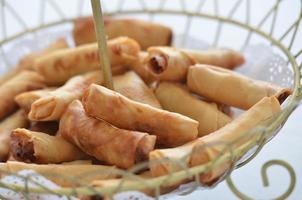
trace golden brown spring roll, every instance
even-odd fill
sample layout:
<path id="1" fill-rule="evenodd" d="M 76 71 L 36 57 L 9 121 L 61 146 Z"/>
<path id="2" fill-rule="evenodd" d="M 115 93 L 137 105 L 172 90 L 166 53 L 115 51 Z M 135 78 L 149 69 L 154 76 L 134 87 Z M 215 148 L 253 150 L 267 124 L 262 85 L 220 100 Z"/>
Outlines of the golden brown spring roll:
<path id="1" fill-rule="evenodd" d="M 52 85 L 60 85 L 64 84 L 67 80 L 73 76 L 87 72 L 100 69 L 100 61 L 98 49 L 98 45 L 95 43 L 89 44 L 63 50 L 59 50 L 42 57 L 36 60 L 35 64 L 35 68 L 40 74 L 44 76 L 47 84 Z M 115 39 L 109 40 L 107 44 L 108 48 L 109 59 L 110 59 L 112 68 L 112 72 L 115 72 L 114 66 L 121 67 L 126 67 L 132 63 L 137 59 L 140 48 L 139 44 L 135 40 L 125 37 L 120 37 Z"/>
<path id="2" fill-rule="evenodd" d="M 25 114 L 20 110 L 0 122 L 0 162 L 6 161 L 7 160 L 9 155 L 10 139 L 10 135 L 13 130 L 17 128 L 26 128 L 29 124 Z"/>
<path id="3" fill-rule="evenodd" d="M 153 92 L 144 82 L 135 72 L 131 71 L 130 71 L 126 73 L 125 74 L 113 77 L 114 87 L 115 91 L 116 91 L 132 100 L 150 105 L 157 108 L 161 108 L 161 106 L 154 94 Z"/>
<path id="4" fill-rule="evenodd" d="M 55 90 L 53 89 L 45 88 L 47 89 L 36 90 L 25 92 L 20 94 L 15 97 L 15 101 L 19 106 L 22 109 L 28 114 L 31 108 L 32 103 L 39 99 L 48 95 L 50 91 Z"/>
<path id="5" fill-rule="evenodd" d="M 31 131 L 26 129 L 15 129 L 11 135 L 11 152 L 16 160 L 26 162 L 30 162 L 42 164 L 55 163 L 59 163 L 77 160 L 84 158 L 86 155 L 77 148 L 77 147 L 60 137 L 52 136 L 44 133 Z"/>
<path id="6" fill-rule="evenodd" d="M 0 163 L 0 172 L 1 178 L 9 173 L 16 173 L 19 171 L 27 169 L 33 170 L 38 173 L 57 184 L 63 187 L 79 186 L 81 184 L 89 184 L 92 180 L 112 179 L 117 177 L 114 171 L 115 167 L 113 166 L 95 165 L 79 164 L 73 165 L 51 164 L 31 164 L 20 162 L 10 161 L 6 163 Z M 77 182 L 73 180 L 72 179 L 78 180 Z"/>
<path id="7" fill-rule="evenodd" d="M 230 151 L 225 150 L 226 146 L 224 145 L 219 145 L 219 142 L 230 143 L 228 142 L 233 142 L 265 122 L 281 110 L 278 100 L 274 97 L 265 97 L 259 102 L 236 119 L 220 129 L 206 136 L 199 138 L 192 142 L 176 148 L 154 150 L 150 154 L 151 165 L 150 166 L 151 171 L 154 176 L 159 176 L 180 170 L 180 166 L 172 162 L 165 162 L 152 164 L 152 162 L 166 158 L 172 161 L 180 161 L 190 167 L 198 165 L 206 164 L 217 157 L 224 149 L 228 154 Z M 201 183 L 208 184 L 216 180 L 222 175 L 223 175 L 230 166 L 230 162 L 228 161 L 220 166 L 201 175 Z M 234 143 L 233 150 L 251 142 L 258 140 L 260 135 L 251 134 Z"/>
<path id="8" fill-rule="evenodd" d="M 39 89 L 44 87 L 44 79 L 40 75 L 35 72 L 28 71 L 24 71 L 19 74 L 2 85 L 0 87 L 0 120 L 14 111 L 17 107 L 17 105 L 14 100 L 15 96 L 26 91 L 34 90 Z"/>
<path id="9" fill-rule="evenodd" d="M 87 116 L 83 107 L 80 101 L 76 100 L 71 103 L 60 121 L 60 135 L 70 142 L 77 146 L 86 153 L 96 158 L 109 164 L 115 165 L 121 168 L 130 168 L 136 163 L 147 160 L 149 152 L 154 148 L 156 137 L 145 133 L 134 131 L 119 129 L 104 121 Z"/>
<path id="10" fill-rule="evenodd" d="M 72 101 L 76 99 L 80 99 L 85 89 L 89 87 L 91 83 L 101 84 L 103 81 L 102 71 L 93 71 L 83 75 L 79 75 L 71 78 L 65 85 L 51 92 L 47 95 L 37 100 L 31 105 L 31 109 L 28 116 L 30 120 L 35 121 L 50 121 L 59 120 L 61 116 Z"/>
<path id="11" fill-rule="evenodd" d="M 283 88 L 268 82 L 261 81 L 252 79 L 245 76 L 237 73 L 230 70 L 224 69 L 218 67 L 206 65 L 196 65 L 190 67 L 187 78 L 187 85 L 191 91 L 217 102 L 243 109 L 248 109 L 254 105 L 264 97 L 276 96 L 281 103 L 289 96 L 292 92 L 290 88 Z"/>
<path id="12" fill-rule="evenodd" d="M 50 121 L 46 122 L 31 122 L 29 128 L 30 131 L 39 132 L 45 133 L 49 135 L 56 135 L 58 131 L 59 127 L 59 123 L 56 121 Z"/>
<path id="13" fill-rule="evenodd" d="M 80 165 L 78 164 L 85 165 L 83 164 L 88 165 L 92 165 L 92 161 L 90 160 L 77 160 L 69 162 L 64 162 L 60 164 L 67 165 Z"/>
<path id="14" fill-rule="evenodd" d="M 149 69 L 157 78 L 161 80 L 176 81 L 180 81 L 185 80 L 187 75 L 188 69 L 191 65 L 199 63 L 202 64 L 208 64 L 217 65 L 220 67 L 233 68 L 244 63 L 244 59 L 240 53 L 230 50 L 226 49 L 206 50 L 208 51 L 193 50 L 181 49 L 169 47 L 149 47 L 148 50 L 148 57 L 145 61 Z"/>
<path id="15" fill-rule="evenodd" d="M 21 59 L 20 60 L 17 66 L 8 71 L 7 73 L 0 77 L 0 85 L 2 84 L 13 77 L 20 72 L 24 70 L 33 70 L 33 64 L 36 58 L 42 56 L 59 49 L 63 49 L 68 47 L 68 45 L 64 38 L 60 38 L 53 43 L 52 43 L 47 47 L 41 51 L 40 52 L 32 53 L 26 55 Z"/>
<path id="16" fill-rule="evenodd" d="M 143 51 L 139 53 L 139 57 L 131 66 L 130 64 L 130 68 L 134 71 L 143 79 L 146 84 L 149 84 L 155 81 L 156 81 L 156 77 L 148 68 L 147 64 L 145 62 L 148 56 L 148 53 Z"/>
<path id="17" fill-rule="evenodd" d="M 167 27 L 157 23 L 140 20 L 134 19 L 117 19 L 105 18 L 105 22 L 104 20 L 107 35 L 110 39 L 122 36 L 127 36 L 137 41 L 144 50 L 151 46 L 163 46 L 170 45 L 172 40 L 172 30 Z M 94 42 L 96 41 L 96 38 L 94 28 L 94 21 L 92 17 L 83 17 L 75 20 L 74 23 L 73 35 L 74 39 L 76 45 L 79 45 Z"/>
<path id="18" fill-rule="evenodd" d="M 188 92 L 188 90 L 180 84 L 167 82 L 160 83 L 155 92 L 156 96 L 165 110 L 182 114 L 198 121 L 199 123 L 198 131 L 199 133 L 199 137 L 209 134 L 224 126 L 231 121 L 231 118 L 219 110 L 217 104 L 213 103 L 208 103 L 199 99 Z"/>
<path id="19" fill-rule="evenodd" d="M 149 106 L 149 105 L 136 102 L 125 97 L 118 93 L 98 85 L 92 84 L 86 92 L 84 93 L 82 101 L 88 115 L 104 120 L 119 128 L 130 130 L 135 130 L 149 133 L 157 136 L 157 144 L 169 147 L 174 147 L 185 143 L 195 139 L 198 134 L 198 122 L 180 114 L 170 112 Z"/>

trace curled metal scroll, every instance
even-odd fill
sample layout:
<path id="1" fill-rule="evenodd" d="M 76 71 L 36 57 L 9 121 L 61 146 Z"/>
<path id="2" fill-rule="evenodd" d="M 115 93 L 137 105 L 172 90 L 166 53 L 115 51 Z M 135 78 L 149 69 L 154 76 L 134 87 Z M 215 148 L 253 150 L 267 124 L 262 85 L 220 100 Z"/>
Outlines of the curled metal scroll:
<path id="1" fill-rule="evenodd" d="M 290 176 L 290 183 L 287 190 L 282 194 L 274 199 L 279 200 L 283 200 L 287 198 L 291 194 L 295 187 L 296 183 L 296 175 L 294 169 L 286 162 L 282 160 L 270 160 L 263 165 L 261 169 L 261 175 L 263 183 L 264 186 L 267 187 L 269 186 L 269 180 L 267 174 L 267 170 L 272 166 L 281 166 L 286 169 Z M 232 179 L 230 176 L 226 178 L 226 181 L 229 187 L 234 194 L 241 199 L 246 200 L 252 200 L 252 198 L 243 193 L 237 188 L 232 180 Z"/>

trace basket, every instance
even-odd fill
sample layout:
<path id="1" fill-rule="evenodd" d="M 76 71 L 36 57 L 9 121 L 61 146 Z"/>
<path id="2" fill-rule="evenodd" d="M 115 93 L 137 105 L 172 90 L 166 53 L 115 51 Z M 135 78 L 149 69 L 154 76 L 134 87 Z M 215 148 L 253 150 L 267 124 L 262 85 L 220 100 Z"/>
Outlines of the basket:
<path id="1" fill-rule="evenodd" d="M 160 196 L 162 186 L 170 185 L 184 179 L 194 179 L 195 183 L 186 194 L 193 191 L 200 185 L 199 174 L 217 166 L 227 160 L 233 159 L 233 166 L 217 183 L 225 179 L 231 190 L 242 199 L 251 199 L 236 188 L 230 176 L 232 170 L 243 166 L 253 159 L 267 142 L 277 133 L 298 105 L 302 97 L 301 77 L 302 71 L 302 53 L 301 44 L 297 44 L 297 38 L 302 37 L 302 27 L 301 23 L 302 15 L 302 3 L 297 1 L 292 12 L 292 21 L 284 21 L 284 12 L 290 5 L 293 9 L 293 1 L 280 0 L 270 1 L 268 8 L 262 7 L 261 1 L 239 0 L 234 0 L 226 4 L 219 0 L 210 1 L 202 0 L 179 1 L 165 0 L 155 0 L 151 1 L 143 0 L 112 0 L 103 2 L 103 11 L 105 15 L 117 17 L 131 17 L 159 22 L 172 27 L 175 33 L 178 46 L 187 47 L 204 48 L 205 45 L 198 46 L 201 40 L 212 46 L 222 46 L 244 51 L 249 45 L 260 43 L 269 46 L 275 54 L 279 55 L 280 59 L 274 62 L 267 68 L 257 73 L 260 79 L 266 79 L 284 86 L 289 86 L 293 88 L 293 93 L 280 113 L 264 126 L 256 128 L 248 134 L 259 134 L 259 140 L 240 149 L 232 150 L 232 144 L 226 145 L 225 152 L 214 161 L 208 164 L 191 168 L 186 168 L 180 163 L 175 163 L 183 167 L 183 170 L 165 176 L 144 180 L 140 179 L 135 173 L 150 163 L 142 163 L 127 171 L 117 170 L 113 172 L 123 176 L 124 181 L 117 185 L 99 188 L 86 185 L 74 188 L 67 188 L 51 189 L 38 184 L 38 188 L 28 188 L 26 183 L 35 181 L 28 176 L 15 175 L 25 180 L 24 186 L 0 183 L 1 187 L 28 194 L 29 192 L 71 196 L 75 195 L 98 195 L 110 197 L 118 192 L 133 190 L 151 189 L 155 191 L 155 197 Z M 15 64 L 19 57 L 30 51 L 39 49 L 55 38 L 64 35 L 72 44 L 70 33 L 73 19 L 80 16 L 91 15 L 91 9 L 90 2 L 85 0 L 73 1 L 63 1 L 47 0 L 38 2 L 33 0 L 25 3 L 32 5 L 32 16 L 23 15 L 21 10 L 16 10 L 13 1 L 1 0 L 0 17 L 1 21 L 0 26 L 1 33 L 0 38 L 0 73 L 4 72 Z M 290 165 L 281 160 L 273 160 L 267 162 L 262 168 L 262 176 L 264 183 L 268 185 L 267 170 L 271 165 L 280 165 L 289 171 L 291 178 L 291 183 L 286 192 L 277 198 L 284 199 L 290 195 L 294 188 L 296 181 L 295 173 Z M 39 41 L 33 46 L 21 41 L 35 41 Z M 12 32 L 9 26 L 16 26 L 19 32 Z M 12 49 L 16 51 L 14 59 L 10 57 Z M 15 24 L 7 24 L 8 20 L 14 20 Z M 257 8 L 260 14 L 252 15 Z M 280 61 L 284 64 L 280 70 Z M 93 175 L 94 172 L 82 176 Z M 75 181 L 71 177 L 64 177 Z M 56 16 L 50 19 L 49 15 Z M 195 43 L 195 38 L 200 41 Z M 131 178 L 131 183 L 126 181 Z M 47 33 L 47 38 L 43 37 Z"/>

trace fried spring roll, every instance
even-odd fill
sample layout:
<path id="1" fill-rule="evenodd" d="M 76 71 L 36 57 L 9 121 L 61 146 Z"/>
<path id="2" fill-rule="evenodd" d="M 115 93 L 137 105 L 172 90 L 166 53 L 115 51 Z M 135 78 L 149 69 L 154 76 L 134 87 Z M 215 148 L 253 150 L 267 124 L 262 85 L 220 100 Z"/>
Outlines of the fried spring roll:
<path id="1" fill-rule="evenodd" d="M 104 87 L 92 84 L 86 92 L 84 93 L 82 101 L 88 115 L 104 120 L 119 128 L 130 130 L 135 130 L 149 133 L 157 136 L 157 144 L 169 147 L 174 147 L 185 143 L 195 139 L 198 134 L 198 122 L 180 114 L 170 112 L 131 100 L 116 92 L 110 90 Z"/>
<path id="2" fill-rule="evenodd" d="M 10 161 L 6 163 L 0 163 L 0 173 L 2 177 L 10 173 L 16 173 L 19 171 L 27 169 L 33 170 L 38 173 L 57 184 L 63 187 L 67 187 L 78 186 L 81 184 L 89 184 L 92 180 L 112 179 L 117 177 L 114 172 L 115 168 L 114 166 L 95 165 L 79 164 L 72 165 L 52 164 L 31 164 L 20 162 Z"/>
<path id="3" fill-rule="evenodd" d="M 41 51 L 40 52 L 32 53 L 29 54 L 24 56 L 19 62 L 17 66 L 9 71 L 7 73 L 0 77 L 0 85 L 15 76 L 20 72 L 24 70 L 33 70 L 33 64 L 35 60 L 36 59 L 41 56 L 45 55 L 49 53 L 59 49 L 63 49 L 68 47 L 68 45 L 65 40 L 66 39 L 60 38 L 53 43 L 52 43 L 47 47 Z"/>
<path id="4" fill-rule="evenodd" d="M 147 104 L 157 108 L 161 108 L 161 106 L 154 94 L 153 92 L 144 82 L 135 72 L 131 71 L 130 71 L 126 73 L 125 74 L 113 77 L 114 85 L 114 89 L 121 94 L 133 100 L 138 102 Z"/>
<path id="5" fill-rule="evenodd" d="M 48 93 L 49 94 L 37 100 L 31 105 L 31 109 L 28 116 L 30 120 L 35 121 L 50 121 L 59 120 L 61 116 L 72 101 L 76 99 L 80 99 L 85 89 L 89 87 L 91 83 L 101 84 L 103 81 L 102 71 L 94 71 L 88 73 L 84 75 L 80 75 L 73 77 L 63 86 L 53 91 Z"/>
<path id="6" fill-rule="evenodd" d="M 46 89 L 30 91 L 26 92 L 20 94 L 15 97 L 15 101 L 19 106 L 22 109 L 28 114 L 31 108 L 32 103 L 39 99 L 48 95 L 50 91 L 55 90 L 53 89 L 46 88 Z"/>
<path id="7" fill-rule="evenodd" d="M 234 51 L 226 49 L 221 49 L 202 51 L 181 49 L 169 47 L 152 47 L 148 49 L 148 57 L 145 61 L 149 69 L 157 78 L 161 80 L 174 81 L 182 81 L 186 79 L 187 72 L 190 66 L 198 63 L 203 64 L 207 64 L 218 65 L 219 67 L 232 68 L 242 64 L 245 61 L 242 55 Z"/>
<path id="8" fill-rule="evenodd" d="M 73 48 L 62 50 L 57 51 L 42 57 L 36 60 L 35 64 L 35 68 L 40 74 L 44 76 L 47 84 L 52 85 L 60 85 L 64 84 L 67 80 L 73 76 L 87 72 L 100 69 L 100 61 L 97 43 L 93 43 Z M 135 40 L 125 37 L 120 37 L 115 39 L 109 40 L 107 44 L 109 57 L 111 64 L 113 73 L 115 66 L 119 67 L 126 67 L 132 63 L 137 59 L 140 48 L 139 44 Z"/>
<path id="9" fill-rule="evenodd" d="M 187 85 L 191 91 L 217 102 L 243 109 L 248 109 L 254 105 L 264 97 L 276 96 L 281 103 L 289 96 L 292 92 L 290 88 L 283 88 L 268 82 L 256 80 L 251 79 L 245 76 L 229 70 L 213 66 L 205 65 L 196 65 L 190 67 L 187 78 Z"/>
<path id="10" fill-rule="evenodd" d="M 17 128 L 26 128 L 29 124 L 25 114 L 20 110 L 8 117 L 0 123 L 0 162 L 6 161 L 8 159 L 9 155 L 10 139 L 10 135 L 13 130 Z"/>
<path id="11" fill-rule="evenodd" d="M 24 71 L 19 74 L 2 85 L 0 87 L 0 120 L 14 111 L 17 107 L 17 105 L 14 100 L 17 95 L 26 91 L 34 90 L 39 89 L 44 87 L 44 79 L 40 75 L 35 72 L 28 71 Z"/>
<path id="12" fill-rule="evenodd" d="M 192 142 L 179 147 L 167 149 L 161 149 L 152 151 L 149 156 L 151 161 L 151 163 L 164 158 L 168 159 L 171 161 L 180 161 L 189 167 L 206 164 L 217 157 L 227 147 L 224 145 L 219 145 L 219 142 L 227 143 L 232 142 L 238 139 L 248 132 L 267 121 L 268 120 L 281 110 L 278 100 L 274 97 L 264 97 L 263 99 L 236 119 L 220 129 L 206 136 L 199 138 Z M 150 165 L 151 172 L 155 176 L 159 176 L 180 170 L 182 168 L 173 162 L 159 162 Z M 222 175 L 223 175 L 230 166 L 230 160 L 220 166 L 201 175 L 201 182 L 205 184 L 209 184 L 218 179 Z M 251 134 L 234 143 L 233 150 L 251 142 L 259 139 L 259 135 Z"/>
<path id="13" fill-rule="evenodd" d="M 76 100 L 69 105 L 60 122 L 60 135 L 70 142 L 77 146 L 86 153 L 106 163 L 115 165 L 121 168 L 130 168 L 136 163 L 147 160 L 149 152 L 154 148 L 156 137 L 141 132 L 119 129 L 104 121 L 87 116 L 83 107 L 80 101 Z"/>
<path id="14" fill-rule="evenodd" d="M 106 33 L 109 38 L 115 38 L 121 36 L 127 36 L 137 41 L 144 50 L 151 46 L 163 46 L 170 45 L 172 40 L 172 30 L 167 27 L 157 23 L 140 20 L 132 19 L 115 19 L 105 18 L 105 23 Z M 76 45 L 86 44 L 87 43 L 96 42 L 96 37 L 94 29 L 94 21 L 92 17 L 83 17 L 75 20 L 74 23 L 73 35 Z"/>
<path id="15" fill-rule="evenodd" d="M 139 57 L 134 64 L 133 64 L 129 67 L 134 71 L 143 79 L 146 84 L 149 84 L 155 81 L 156 81 L 156 77 L 148 68 L 145 62 L 146 58 L 148 57 L 148 53 L 146 52 L 140 52 L 139 55 Z"/>
<path id="16" fill-rule="evenodd" d="M 75 160 L 77 161 L 65 162 L 64 162 L 60 164 L 67 165 L 80 165 L 78 164 L 85 165 L 92 165 L 92 161 L 90 160 Z"/>
<path id="17" fill-rule="evenodd" d="M 167 82 L 161 82 L 155 91 L 156 96 L 165 110 L 182 114 L 198 121 L 199 123 L 198 131 L 199 133 L 199 137 L 206 135 L 213 132 L 229 123 L 231 120 L 231 118 L 219 110 L 217 104 L 213 103 L 208 103 L 199 99 L 188 92 L 188 90 L 179 84 Z"/>
<path id="18" fill-rule="evenodd" d="M 84 158 L 87 156 L 76 147 L 60 137 L 52 136 L 44 133 L 31 131 L 26 129 L 15 129 L 11 135 L 11 152 L 16 160 L 26 162 L 30 162 L 42 164 L 55 163 L 59 163 L 77 160 Z"/>

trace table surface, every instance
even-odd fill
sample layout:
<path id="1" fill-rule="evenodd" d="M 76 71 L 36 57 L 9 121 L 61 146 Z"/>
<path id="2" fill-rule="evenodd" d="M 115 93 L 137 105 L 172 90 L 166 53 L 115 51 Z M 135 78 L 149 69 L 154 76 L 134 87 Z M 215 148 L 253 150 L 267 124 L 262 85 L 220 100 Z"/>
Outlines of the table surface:
<path id="1" fill-rule="evenodd" d="M 272 199 L 285 191 L 289 184 L 289 177 L 286 171 L 280 167 L 273 167 L 269 169 L 268 174 L 269 180 L 271 184 L 267 188 L 263 186 L 260 174 L 261 166 L 267 161 L 274 159 L 279 159 L 286 160 L 295 170 L 297 179 L 297 183 L 295 189 L 289 198 L 290 199 L 302 199 L 302 184 L 301 180 L 302 174 L 302 157 L 301 150 L 302 132 L 302 107 L 300 106 L 292 113 L 287 122 L 277 136 L 272 141 L 268 143 L 255 159 L 251 161 L 248 165 L 233 172 L 232 176 L 239 189 L 246 194 L 256 199 Z M 213 199 L 238 199 L 229 189 L 225 182 L 223 182 L 213 189 L 198 190 L 186 196 L 180 196 L 173 198 L 178 200 Z M 32 6 L 33 4 L 18 0 L 12 0 L 14 6 L 20 9 L 27 10 L 27 16 L 31 15 L 30 9 L 27 9 L 28 6 Z M 291 4 L 292 7 L 289 8 L 285 16 L 290 17 L 291 13 L 291 9 L 298 5 L 298 0 L 295 4 Z M 230 1 L 219 1 L 222 6 Z M 296 43 L 302 44 L 302 39 L 300 38 Z M 67 0 L 60 2 L 67 5 L 68 1 Z M 268 1 L 262 1 L 264 6 Z"/>

